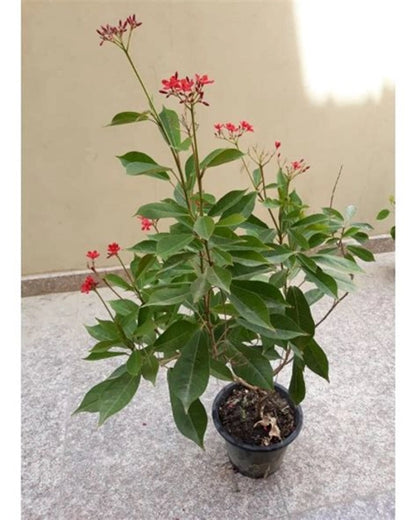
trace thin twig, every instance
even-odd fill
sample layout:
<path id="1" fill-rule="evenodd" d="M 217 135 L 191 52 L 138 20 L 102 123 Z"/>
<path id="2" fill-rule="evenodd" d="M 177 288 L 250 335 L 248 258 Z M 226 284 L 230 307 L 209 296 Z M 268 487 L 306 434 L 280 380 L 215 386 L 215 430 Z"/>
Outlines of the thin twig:
<path id="1" fill-rule="evenodd" d="M 340 169 L 332 190 L 330 201 L 330 206 L 328 207 L 332 208 L 333 202 L 334 197 L 337 185 L 341 175 L 343 167 L 343 165 L 341 165 Z"/>
<path id="2" fill-rule="evenodd" d="M 331 307 L 325 315 L 315 324 L 315 328 L 321 324 L 331 313 L 335 308 L 349 293 L 347 291 L 342 297 L 337 300 L 334 300 L 334 301 Z"/>

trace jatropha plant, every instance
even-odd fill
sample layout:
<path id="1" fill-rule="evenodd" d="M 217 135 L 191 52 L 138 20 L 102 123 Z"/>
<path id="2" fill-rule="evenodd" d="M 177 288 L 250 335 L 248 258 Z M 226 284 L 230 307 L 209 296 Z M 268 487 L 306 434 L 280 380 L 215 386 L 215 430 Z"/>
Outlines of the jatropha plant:
<path id="1" fill-rule="evenodd" d="M 279 436 L 276 420 L 264 414 L 264 404 L 274 391 L 274 380 L 284 368 L 291 370 L 289 392 L 296 404 L 305 397 L 304 371 L 309 370 L 328 380 L 328 358 L 315 337 L 316 329 L 354 287 L 352 277 L 362 271 L 356 260 L 373 261 L 373 255 L 361 245 L 368 240 L 369 225 L 353 221 L 354 207 L 349 205 L 343 213 L 333 207 L 333 192 L 329 206 L 316 213 L 311 213 L 295 187 L 295 180 L 309 174 L 309 168 L 304 159 L 287 160 L 282 157 L 280 141 L 275 141 L 269 150 L 243 146 L 244 135 L 255 130 L 248 121 L 216 123 L 213 130 L 220 146 L 207 153 L 198 136 L 197 110 L 207 110 L 206 97 L 215 82 L 205 73 L 182 77 L 176 72 L 161 82 L 159 95 L 171 99 L 178 109 L 157 106 L 130 54 L 132 32 L 141 25 L 133 14 L 116 26 L 104 25 L 97 31 L 101 41 L 113 44 L 125 55 L 142 90 L 147 106 L 140 111 L 118 113 L 111 121 L 111 126 L 152 122 L 170 153 L 171 160 L 163 165 L 142 151 L 130 151 L 118 157 L 128 176 L 151 176 L 155 182 L 171 183 L 172 197 L 142 205 L 136 213 L 146 237 L 128 249 L 133 256 L 128 266 L 122 262 L 118 243 L 109 243 L 107 257 L 120 261 L 124 275 L 102 274 L 95 268 L 99 254 L 95 249 L 87 252 L 91 273 L 82 284 L 81 292 L 94 292 L 104 304 L 107 317 L 86 328 L 96 342 L 86 360 L 99 360 L 120 356 L 122 363 L 107 378 L 88 391 L 75 412 L 98 412 L 100 424 L 127 405 L 136 393 L 142 378 L 154 383 L 161 372 L 167 376 L 173 418 L 180 432 L 202 447 L 207 423 L 206 411 L 200 399 L 207 387 L 210 377 L 236 382 L 255 393 L 259 403 L 256 427 L 269 427 L 271 438 Z M 247 184 L 216 197 L 205 190 L 204 180 L 230 161 L 239 161 L 247 176 Z M 329 297 L 328 311 L 318 322 L 314 319 L 310 307 L 324 296 Z M 112 297 L 106 302 L 100 293 L 102 287 L 110 289 Z M 169 218 L 163 231 L 159 230 L 159 221 Z M 263 207 L 264 218 L 255 215 Z"/>

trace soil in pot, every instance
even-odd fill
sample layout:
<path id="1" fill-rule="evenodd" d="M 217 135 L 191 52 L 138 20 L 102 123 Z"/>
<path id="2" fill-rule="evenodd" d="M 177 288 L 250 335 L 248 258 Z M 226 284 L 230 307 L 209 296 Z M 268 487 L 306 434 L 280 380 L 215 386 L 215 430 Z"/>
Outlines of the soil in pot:
<path id="1" fill-rule="evenodd" d="M 259 403 L 259 393 L 238 385 L 219 408 L 219 416 L 223 425 L 230 435 L 244 443 L 256 446 L 269 446 L 280 442 L 287 438 L 296 429 L 295 414 L 287 400 L 277 392 L 271 392 Z"/>

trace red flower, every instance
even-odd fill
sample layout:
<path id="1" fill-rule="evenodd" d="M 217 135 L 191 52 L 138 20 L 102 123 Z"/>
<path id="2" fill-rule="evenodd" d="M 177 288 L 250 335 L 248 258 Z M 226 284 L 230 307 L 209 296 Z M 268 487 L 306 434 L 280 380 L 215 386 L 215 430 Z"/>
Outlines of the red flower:
<path id="1" fill-rule="evenodd" d="M 99 257 L 100 255 L 100 253 L 95 250 L 91 251 L 88 251 L 86 255 L 89 258 L 93 260 Z"/>
<path id="2" fill-rule="evenodd" d="M 135 16 L 136 15 L 131 15 L 124 20 L 125 21 L 119 20 L 118 26 L 111 26 L 108 24 L 99 28 L 95 31 L 99 34 L 101 41 L 100 46 L 106 41 L 120 44 L 122 40 L 123 33 L 127 31 L 129 26 L 130 33 L 134 29 L 140 26 L 143 22 L 137 22 Z"/>
<path id="3" fill-rule="evenodd" d="M 291 164 L 294 170 L 297 170 L 301 168 L 302 166 L 302 161 L 295 161 L 291 162 Z"/>
<path id="4" fill-rule="evenodd" d="M 200 76 L 197 74 L 195 74 L 195 79 L 197 84 L 203 85 L 210 84 L 214 83 L 214 80 L 209 80 L 208 76 L 205 74 L 201 76 Z"/>
<path id="5" fill-rule="evenodd" d="M 216 137 L 222 138 L 230 140 L 235 141 L 239 138 L 245 133 L 254 131 L 253 126 L 249 123 L 243 119 L 238 126 L 230 122 L 224 123 L 225 124 L 219 123 L 215 124 L 214 127 L 216 131 Z M 224 136 L 222 132 L 224 128 L 228 131 L 228 137 Z"/>
<path id="6" fill-rule="evenodd" d="M 113 256 L 117 256 L 117 255 L 121 248 L 120 247 L 116 242 L 109 244 L 107 248 L 107 258 L 109 258 Z"/>
<path id="7" fill-rule="evenodd" d="M 97 287 L 98 283 L 90 276 L 91 275 L 87 276 L 81 286 L 81 292 L 84 293 L 88 294 L 91 290 L 93 290 Z"/>
<path id="8" fill-rule="evenodd" d="M 241 121 L 240 124 L 241 128 L 245 131 L 253 132 L 254 131 L 253 126 L 246 121 Z"/>
<path id="9" fill-rule="evenodd" d="M 227 123 L 226 122 L 225 127 L 229 132 L 235 132 L 237 131 L 237 127 L 233 124 L 231 123 Z"/>
<path id="10" fill-rule="evenodd" d="M 176 97 L 180 100 L 180 103 L 185 103 L 188 107 L 199 102 L 203 104 L 208 105 L 203 99 L 204 95 L 203 87 L 208 84 L 215 82 L 209 79 L 207 75 L 201 75 L 195 74 L 194 79 L 190 79 L 189 77 L 181 78 L 178 77 L 178 71 L 168 79 L 162 79 L 162 88 L 159 92 L 167 96 L 168 97 L 172 95 Z"/>
<path id="11" fill-rule="evenodd" d="M 275 141 L 275 144 L 274 142 L 276 150 L 279 149 L 280 145 L 281 147 L 281 142 L 279 141 Z"/>
<path id="12" fill-rule="evenodd" d="M 141 221 L 141 230 L 144 231 L 149 231 L 151 228 L 152 224 L 151 220 L 150 220 L 145 217 L 140 216 L 138 217 Z"/>

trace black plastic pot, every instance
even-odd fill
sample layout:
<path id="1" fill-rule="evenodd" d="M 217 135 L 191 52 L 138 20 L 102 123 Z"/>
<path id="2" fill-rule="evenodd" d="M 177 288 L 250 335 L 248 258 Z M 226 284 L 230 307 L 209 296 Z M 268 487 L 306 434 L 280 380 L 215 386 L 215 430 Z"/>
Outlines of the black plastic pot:
<path id="1" fill-rule="evenodd" d="M 249 445 L 235 438 L 226 430 L 221 421 L 219 415 L 219 409 L 234 389 L 239 384 L 231 383 L 223 388 L 217 395 L 213 403 L 212 412 L 213 421 L 217 430 L 226 442 L 227 453 L 232 464 L 239 472 L 246 476 L 253 478 L 265 478 L 279 469 L 284 454 L 287 448 L 297 437 L 302 427 L 303 415 L 301 407 L 294 404 L 287 391 L 284 387 L 275 382 L 275 390 L 286 399 L 295 413 L 295 418 L 296 428 L 287 438 L 280 442 L 266 446 Z"/>

